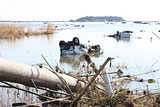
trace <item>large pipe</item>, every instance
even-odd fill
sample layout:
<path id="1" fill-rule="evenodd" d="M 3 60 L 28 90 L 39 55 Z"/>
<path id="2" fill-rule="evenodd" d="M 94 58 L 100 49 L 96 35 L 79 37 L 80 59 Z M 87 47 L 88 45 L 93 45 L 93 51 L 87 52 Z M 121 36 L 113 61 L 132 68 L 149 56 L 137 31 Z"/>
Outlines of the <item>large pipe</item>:
<path id="1" fill-rule="evenodd" d="M 29 86 L 34 86 L 32 81 L 31 80 L 32 78 L 36 86 L 49 88 L 54 90 L 58 90 L 60 89 L 59 86 L 63 87 L 63 84 L 55 74 L 48 70 L 44 68 L 40 68 L 38 67 L 32 66 L 17 62 L 1 58 L 0 59 L 0 81 L 6 81 L 11 82 L 18 83 Z M 78 80 L 70 76 L 63 74 L 59 74 L 58 72 L 58 75 L 62 77 L 68 84 L 72 91 L 75 91 L 76 89 L 77 82 Z M 81 84 L 83 85 L 82 82 Z"/>

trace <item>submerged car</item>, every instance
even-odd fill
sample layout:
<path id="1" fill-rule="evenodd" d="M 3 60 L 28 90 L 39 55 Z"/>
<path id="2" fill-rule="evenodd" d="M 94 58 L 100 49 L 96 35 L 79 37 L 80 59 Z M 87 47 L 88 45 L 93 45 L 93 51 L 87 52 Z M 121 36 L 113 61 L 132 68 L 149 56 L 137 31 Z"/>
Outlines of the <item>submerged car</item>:
<path id="1" fill-rule="evenodd" d="M 117 31 L 117 33 L 113 35 L 109 35 L 108 37 L 121 38 L 130 38 L 131 34 L 129 34 L 134 32 L 132 31 L 125 31 L 121 32 Z"/>
<path id="2" fill-rule="evenodd" d="M 79 38 L 78 37 L 74 37 L 72 41 L 64 42 L 66 41 L 62 40 L 59 42 L 60 50 L 61 55 L 71 55 L 82 54 L 86 52 L 89 53 L 96 52 L 100 52 L 101 48 L 100 45 L 94 45 L 92 46 L 84 44 L 80 44 Z"/>

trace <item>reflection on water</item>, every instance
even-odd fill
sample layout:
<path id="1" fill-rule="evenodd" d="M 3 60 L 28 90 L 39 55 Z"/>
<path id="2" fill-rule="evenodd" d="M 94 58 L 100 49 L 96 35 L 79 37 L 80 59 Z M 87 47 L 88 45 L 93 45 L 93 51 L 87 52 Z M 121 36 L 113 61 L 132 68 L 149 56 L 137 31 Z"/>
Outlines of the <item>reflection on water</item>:
<path id="1" fill-rule="evenodd" d="M 65 56 L 60 56 L 60 61 L 59 62 L 63 64 L 64 63 L 71 65 L 72 65 L 72 68 L 77 68 L 80 64 L 81 61 L 84 61 L 84 57 L 83 59 L 82 55 L 69 55 Z"/>
<path id="2" fill-rule="evenodd" d="M 79 63 L 84 60 L 83 59 L 82 55 L 67 55 L 65 56 L 60 56 L 60 62 L 63 63 L 70 63 L 75 62 Z"/>
<path id="3" fill-rule="evenodd" d="M 96 58 L 100 57 L 101 54 L 102 56 L 103 52 L 99 53 L 101 52 L 95 52 L 93 53 L 88 54 L 92 57 L 98 57 Z"/>
<path id="4" fill-rule="evenodd" d="M 58 61 L 62 64 L 65 64 L 73 66 L 71 67 L 75 69 L 80 67 L 78 66 L 82 63 L 80 62 L 84 62 L 84 59 L 83 54 L 81 55 L 70 55 L 60 56 L 60 60 Z M 95 57 L 96 58 L 101 57 L 99 56 L 103 54 L 99 52 L 96 52 L 88 54 L 91 56 L 89 57 Z"/>
<path id="5" fill-rule="evenodd" d="M 36 98 L 38 97 L 32 94 L 27 94 L 29 93 L 25 92 L 12 88 L 8 88 L 0 87 L 0 107 L 12 107 L 12 103 L 17 103 L 24 102 L 29 104 L 32 103 L 41 102 Z M 32 92 L 36 92 L 37 91 L 33 88 L 28 87 L 13 83 L 12 84 L 12 85 L 20 87 L 24 89 L 26 89 Z M 0 86 L 5 86 L 4 84 L 0 83 Z"/>
<path id="6" fill-rule="evenodd" d="M 130 42 L 130 38 L 114 38 L 118 41 Z"/>

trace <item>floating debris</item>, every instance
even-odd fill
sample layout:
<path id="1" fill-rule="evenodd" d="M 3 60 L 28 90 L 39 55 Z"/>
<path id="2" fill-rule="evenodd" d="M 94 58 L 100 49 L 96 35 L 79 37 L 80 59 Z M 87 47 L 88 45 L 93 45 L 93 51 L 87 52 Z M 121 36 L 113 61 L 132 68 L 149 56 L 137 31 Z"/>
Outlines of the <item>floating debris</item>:
<path id="1" fill-rule="evenodd" d="M 154 83 L 156 81 L 153 79 L 148 79 L 148 83 Z"/>
<path id="2" fill-rule="evenodd" d="M 145 30 L 140 30 L 140 32 L 145 32 Z"/>
<path id="3" fill-rule="evenodd" d="M 144 82 L 144 79 L 140 78 L 137 78 L 136 81 L 139 82 Z"/>
<path id="4" fill-rule="evenodd" d="M 118 39 L 119 38 L 130 38 L 130 33 L 133 31 L 127 31 L 121 32 L 117 31 L 117 33 L 113 35 L 109 35 L 108 37 L 113 37 Z"/>
<path id="5" fill-rule="evenodd" d="M 74 27 L 80 27 L 80 25 L 74 25 Z"/>
<path id="6" fill-rule="evenodd" d="M 148 22 L 144 22 L 141 24 L 150 24 Z"/>
<path id="7" fill-rule="evenodd" d="M 142 21 L 134 21 L 135 24 L 142 24 Z"/>
<path id="8" fill-rule="evenodd" d="M 135 37 L 135 39 L 142 39 L 142 37 Z"/>
<path id="9" fill-rule="evenodd" d="M 133 33 L 133 31 L 125 30 L 127 31 L 123 31 L 122 33 Z"/>
<path id="10" fill-rule="evenodd" d="M 120 23 L 125 24 L 126 24 L 126 21 L 124 21 Z"/>

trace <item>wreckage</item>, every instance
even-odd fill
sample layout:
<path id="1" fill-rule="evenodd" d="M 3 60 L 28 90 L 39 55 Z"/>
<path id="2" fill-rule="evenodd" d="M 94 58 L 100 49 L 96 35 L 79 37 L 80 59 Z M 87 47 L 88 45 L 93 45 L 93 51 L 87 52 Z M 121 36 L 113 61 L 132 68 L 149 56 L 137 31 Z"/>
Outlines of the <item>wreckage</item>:
<path id="1" fill-rule="evenodd" d="M 43 104 L 47 104 L 51 102 L 52 102 L 53 105 L 55 101 L 60 101 L 59 104 L 68 104 L 72 107 L 76 106 L 82 97 L 86 92 L 89 88 L 94 81 L 95 81 L 96 77 L 102 73 L 102 77 L 105 81 L 107 90 L 106 90 L 108 94 L 106 95 L 112 96 L 113 94 L 111 85 L 109 80 L 106 74 L 107 74 L 105 68 L 106 64 L 113 58 L 107 58 L 105 62 L 101 65 L 99 69 L 94 69 L 96 73 L 95 74 L 88 83 L 87 81 L 67 74 L 66 73 L 58 72 L 60 69 L 58 71 L 53 69 L 49 64 L 47 60 L 42 56 L 47 64 L 48 64 L 49 68 L 45 67 L 40 67 L 32 66 L 25 64 L 9 60 L 2 58 L 0 58 L 0 82 L 9 86 L 16 89 L 33 94 L 45 99 L 44 102 L 38 104 L 38 103 L 33 104 L 19 103 L 13 103 L 12 106 L 21 106 L 23 105 L 27 107 L 36 105 L 36 106 L 41 104 L 41 107 Z M 62 97 L 60 94 L 58 98 L 55 98 L 55 96 L 48 96 L 34 92 L 29 91 L 25 89 L 13 85 L 7 82 L 10 82 L 22 84 L 28 86 L 34 87 L 37 91 L 38 93 L 38 89 L 46 90 L 48 92 L 58 92 L 62 94 Z M 100 85 L 96 85 L 95 87 L 101 91 L 106 91 L 104 87 Z M 64 94 L 61 92 L 55 90 L 61 90 L 68 94 Z M 73 92 L 78 92 L 76 91 L 81 92 L 78 94 Z M 83 91 L 78 91 L 80 89 Z M 77 94 L 78 96 L 74 95 Z M 47 90 L 45 89 L 48 88 Z"/>
<path id="2" fill-rule="evenodd" d="M 78 37 L 74 37 L 72 41 L 64 42 L 66 41 L 62 40 L 59 42 L 60 50 L 61 55 L 71 55 L 82 54 L 86 52 L 88 53 L 99 52 L 101 51 L 101 49 L 100 45 L 94 45 L 92 46 L 84 44 L 80 44 L 79 38 Z"/>
<path id="3" fill-rule="evenodd" d="M 132 32 L 133 34 L 133 31 L 125 31 L 121 32 L 117 31 L 117 33 L 112 35 L 107 36 L 109 37 L 120 38 L 130 38 Z"/>
<path id="4" fill-rule="evenodd" d="M 0 58 L 0 82 L 1 82 L 6 85 L 2 87 L 9 88 L 13 88 L 32 94 L 36 95 L 42 101 L 37 103 L 27 104 L 27 101 L 18 103 L 15 101 L 13 102 L 16 102 L 11 105 L 13 106 L 34 107 L 38 107 L 55 106 L 53 107 L 66 106 L 75 107 L 81 104 L 82 106 L 89 105 L 96 106 L 94 105 L 103 106 L 101 105 L 107 106 L 118 105 L 123 106 L 130 105 L 134 106 L 134 104 L 142 104 L 142 103 L 136 103 L 141 99 L 143 100 L 143 104 L 146 100 L 150 103 L 149 101 L 153 98 L 155 104 L 159 104 L 159 94 L 156 93 L 156 96 L 148 91 L 144 90 L 142 94 L 138 93 L 133 95 L 133 91 L 128 89 L 120 88 L 119 89 L 116 87 L 121 87 L 122 84 L 128 84 L 128 82 L 132 81 L 143 82 L 144 80 L 140 78 L 134 76 L 126 75 L 122 75 L 123 71 L 119 69 L 118 70 L 117 72 L 107 72 L 107 69 L 105 68 L 106 64 L 110 62 L 111 63 L 112 58 L 108 57 L 105 61 L 100 67 L 98 70 L 94 65 L 95 63 L 90 60 L 90 67 L 94 68 L 90 71 L 93 71 L 94 75 L 90 74 L 78 76 L 67 74 L 64 72 L 58 72 L 62 70 L 61 69 L 56 67 L 56 70 L 50 66 L 46 59 L 42 56 L 49 67 L 48 69 L 44 66 L 40 67 L 33 65 L 32 66 L 25 64 L 9 60 L 2 58 Z M 38 92 L 33 92 L 27 89 L 22 88 L 14 85 L 8 82 L 24 84 L 22 85 L 29 86 L 30 86 L 34 87 L 37 91 Z M 108 74 L 112 74 L 115 73 L 118 75 L 118 79 L 117 79 L 110 81 L 109 77 L 108 79 Z M 151 73 L 158 71 L 160 70 L 158 69 L 156 70 L 155 70 L 136 75 L 141 75 Z M 96 78 L 100 75 L 101 76 L 105 84 L 103 84 L 101 80 L 98 82 L 99 78 Z M 148 83 L 153 83 L 156 81 L 153 79 L 148 79 Z M 39 93 L 38 90 L 44 90 L 47 91 L 43 94 Z M 88 61 L 87 58 L 88 59 L 85 54 L 85 60 Z M 58 91 L 55 90 L 60 90 Z M 121 100 L 118 99 L 123 99 Z"/>

